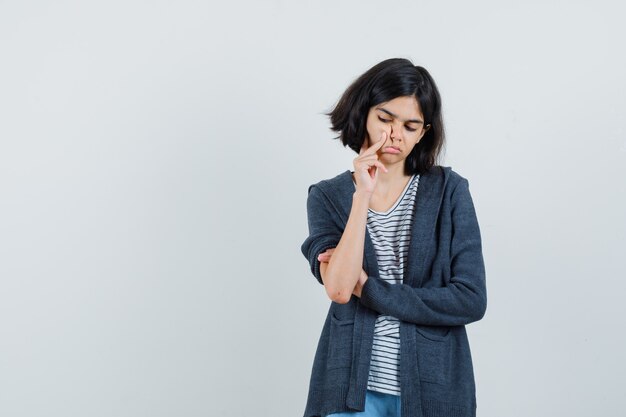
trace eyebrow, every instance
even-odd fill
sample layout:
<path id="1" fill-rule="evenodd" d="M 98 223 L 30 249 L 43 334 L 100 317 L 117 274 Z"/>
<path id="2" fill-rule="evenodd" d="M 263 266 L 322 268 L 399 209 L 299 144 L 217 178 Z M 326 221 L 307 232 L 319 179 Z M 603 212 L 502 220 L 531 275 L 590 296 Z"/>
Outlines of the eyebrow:
<path id="1" fill-rule="evenodd" d="M 381 107 L 376 107 L 377 110 L 380 110 L 395 118 L 398 118 L 397 115 L 396 115 L 385 109 Z M 411 120 L 407 120 L 404 122 L 413 123 L 423 123 L 423 121 L 418 119 L 409 119 Z"/>

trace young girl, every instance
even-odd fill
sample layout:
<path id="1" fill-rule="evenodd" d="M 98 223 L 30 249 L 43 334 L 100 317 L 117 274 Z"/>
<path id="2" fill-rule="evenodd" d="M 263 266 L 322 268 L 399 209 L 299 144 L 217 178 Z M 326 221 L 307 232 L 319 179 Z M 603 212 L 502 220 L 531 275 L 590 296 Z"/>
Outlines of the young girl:
<path id="1" fill-rule="evenodd" d="M 307 202 L 309 235 L 300 248 L 310 264 L 312 273 L 332 300 L 315 355 L 304 417 L 383 416 L 476 416 L 475 386 L 471 356 L 465 325 L 481 319 L 486 311 L 486 282 L 479 227 L 467 180 L 450 168 L 435 164 L 445 141 L 440 95 L 433 79 L 423 67 L 413 65 L 408 59 L 387 59 L 371 68 L 350 85 L 329 115 L 339 140 L 358 154 L 353 162 L 354 168 L 310 186 Z"/>

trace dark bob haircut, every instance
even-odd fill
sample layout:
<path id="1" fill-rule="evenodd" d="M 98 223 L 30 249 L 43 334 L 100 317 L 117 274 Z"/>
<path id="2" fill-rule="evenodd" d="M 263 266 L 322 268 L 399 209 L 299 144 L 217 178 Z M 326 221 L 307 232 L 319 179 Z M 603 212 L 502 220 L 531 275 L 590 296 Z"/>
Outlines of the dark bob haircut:
<path id="1" fill-rule="evenodd" d="M 366 125 L 368 113 L 371 107 L 401 96 L 414 96 L 419 104 L 425 119 L 425 126 L 431 125 L 405 160 L 405 175 L 424 174 L 435 164 L 444 145 L 445 136 L 443 123 L 440 94 L 433 79 L 426 69 L 420 66 L 414 66 L 412 62 L 403 58 L 391 58 L 378 63 L 355 80 L 345 91 L 333 110 L 324 114 L 331 117 L 331 130 L 341 134 L 333 139 L 340 139 L 344 147 L 348 146 L 358 154 L 366 136 Z"/>

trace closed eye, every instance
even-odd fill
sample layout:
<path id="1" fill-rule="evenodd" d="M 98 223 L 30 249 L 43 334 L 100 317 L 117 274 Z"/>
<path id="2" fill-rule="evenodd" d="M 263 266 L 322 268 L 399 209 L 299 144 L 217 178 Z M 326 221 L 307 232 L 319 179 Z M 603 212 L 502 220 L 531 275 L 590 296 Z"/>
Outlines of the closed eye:
<path id="1" fill-rule="evenodd" d="M 379 116 L 379 120 L 385 123 L 391 122 L 391 120 L 385 119 L 384 119 Z M 413 132 L 417 130 L 418 129 L 411 128 L 407 126 L 404 127 L 408 130 L 408 131 Z"/>

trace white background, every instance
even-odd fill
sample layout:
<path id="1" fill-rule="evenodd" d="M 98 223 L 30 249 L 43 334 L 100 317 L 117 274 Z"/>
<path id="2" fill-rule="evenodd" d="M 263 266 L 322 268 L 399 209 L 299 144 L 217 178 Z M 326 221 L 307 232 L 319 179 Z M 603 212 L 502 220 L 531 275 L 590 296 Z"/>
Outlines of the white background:
<path id="1" fill-rule="evenodd" d="M 0 2 L 0 416 L 25 416 L 301 416 L 304 410 L 313 356 L 329 300 L 312 275 L 299 247 L 307 236 L 306 203 L 308 185 L 351 168 L 355 154 L 334 140 L 325 115 L 352 80 L 376 63 L 391 57 L 406 57 L 430 70 L 442 94 L 448 142 L 443 162 L 468 179 L 480 223 L 487 274 L 488 306 L 484 319 L 468 326 L 477 386 L 479 417 L 623 416 L 625 360 L 624 253 L 626 246 L 626 134 L 624 128 L 626 101 L 623 7 L 616 1 L 458 1 L 454 2 L 290 1 L 121 1 L 91 2 Z"/>

